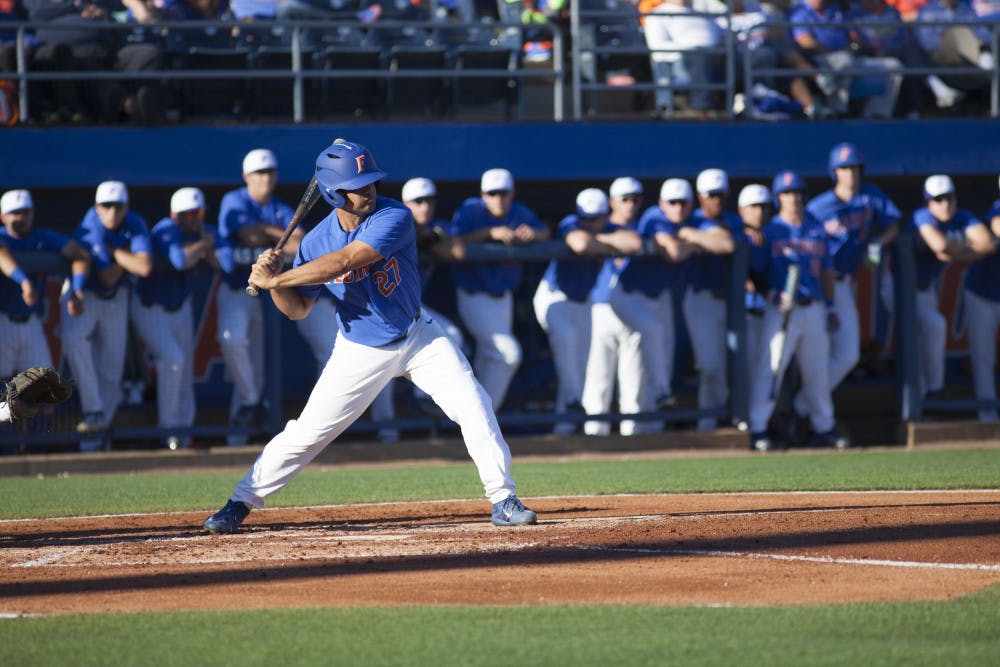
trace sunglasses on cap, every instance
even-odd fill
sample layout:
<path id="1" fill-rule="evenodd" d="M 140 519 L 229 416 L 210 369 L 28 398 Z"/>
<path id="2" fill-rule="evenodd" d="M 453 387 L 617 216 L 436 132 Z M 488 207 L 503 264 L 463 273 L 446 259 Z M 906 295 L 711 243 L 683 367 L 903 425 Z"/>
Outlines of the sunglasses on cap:
<path id="1" fill-rule="evenodd" d="M 124 208 L 125 204 L 121 202 L 106 202 L 102 203 L 99 203 L 98 206 L 105 208 L 113 209 Z"/>
<path id="2" fill-rule="evenodd" d="M 714 190 L 703 194 L 703 196 L 710 198 L 722 198 L 727 195 L 726 191 L 718 190 Z"/>
<path id="3" fill-rule="evenodd" d="M 424 196 L 422 197 L 418 197 L 411 200 L 412 203 L 416 204 L 421 205 L 429 203 L 433 203 L 436 199 L 432 196 Z"/>
<path id="4" fill-rule="evenodd" d="M 637 202 L 641 199 L 641 195 L 637 194 L 627 194 L 617 198 L 621 201 L 626 202 Z"/>
<path id="5" fill-rule="evenodd" d="M 670 205 L 683 205 L 685 204 L 689 201 L 685 199 L 670 199 L 672 200 L 667 200 L 667 204 Z"/>
<path id="6" fill-rule="evenodd" d="M 939 203 L 949 201 L 954 198 L 954 193 L 946 193 L 941 195 L 935 196 L 931 198 L 933 202 L 934 201 Z"/>
<path id="7" fill-rule="evenodd" d="M 488 197 L 494 197 L 503 196 L 509 193 L 509 190 L 492 190 L 485 193 Z"/>

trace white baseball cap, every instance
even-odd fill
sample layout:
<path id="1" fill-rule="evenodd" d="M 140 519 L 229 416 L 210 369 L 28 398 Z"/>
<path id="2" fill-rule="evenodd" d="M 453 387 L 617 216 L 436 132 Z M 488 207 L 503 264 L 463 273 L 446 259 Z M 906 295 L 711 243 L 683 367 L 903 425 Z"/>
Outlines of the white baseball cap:
<path id="1" fill-rule="evenodd" d="M 33 200 L 28 190 L 22 189 L 7 191 L 0 199 L 0 214 L 4 214 L 22 210 L 33 209 Z"/>
<path id="2" fill-rule="evenodd" d="M 120 181 L 106 181 L 99 184 L 96 191 L 95 198 L 95 203 L 99 204 L 116 203 L 127 204 L 129 200 L 127 189 L 124 183 Z"/>
<path id="3" fill-rule="evenodd" d="M 926 179 L 924 186 L 924 194 L 926 199 L 930 199 L 941 195 L 955 193 L 955 187 L 951 178 L 946 175 L 932 175 Z"/>
<path id="4" fill-rule="evenodd" d="M 723 192 L 728 194 L 729 190 L 728 177 L 725 171 L 713 168 L 704 170 L 697 176 L 696 187 L 698 194 L 708 194 L 714 192 Z"/>
<path id="5" fill-rule="evenodd" d="M 589 188 L 580 192 L 576 199 L 576 210 L 578 215 L 582 217 L 599 217 L 609 214 L 609 203 L 608 198 L 602 190 L 595 188 Z"/>
<path id="6" fill-rule="evenodd" d="M 509 191 L 514 189 L 514 183 L 512 174 L 508 170 L 501 168 L 490 169 L 483 173 L 481 180 L 481 192 L 504 191 Z"/>
<path id="7" fill-rule="evenodd" d="M 751 184 L 744 187 L 741 191 L 738 198 L 738 207 L 745 207 L 760 204 L 768 204 L 772 203 L 772 199 L 770 191 L 766 186 L 759 184 Z"/>
<path id="8" fill-rule="evenodd" d="M 401 197 L 403 202 L 409 202 L 424 197 L 436 197 L 436 188 L 434 182 L 427 178 L 414 178 L 405 182 L 402 189 Z"/>
<path id="9" fill-rule="evenodd" d="M 691 201 L 693 198 L 691 187 L 688 181 L 678 178 L 672 178 L 664 181 L 660 190 L 660 200 L 665 201 L 675 201 L 680 200 Z"/>
<path id="10" fill-rule="evenodd" d="M 173 193 L 170 203 L 170 209 L 171 213 L 179 213 L 206 208 L 204 195 L 200 189 L 193 187 L 185 187 L 179 189 Z"/>
<path id="11" fill-rule="evenodd" d="M 610 198 L 620 199 L 628 195 L 639 195 L 643 194 L 643 186 L 637 179 L 630 177 L 620 177 L 613 181 L 609 189 Z"/>
<path id="12" fill-rule="evenodd" d="M 271 150 L 261 148 L 252 150 L 245 155 L 242 167 L 244 175 L 260 171 L 279 168 L 276 156 Z"/>

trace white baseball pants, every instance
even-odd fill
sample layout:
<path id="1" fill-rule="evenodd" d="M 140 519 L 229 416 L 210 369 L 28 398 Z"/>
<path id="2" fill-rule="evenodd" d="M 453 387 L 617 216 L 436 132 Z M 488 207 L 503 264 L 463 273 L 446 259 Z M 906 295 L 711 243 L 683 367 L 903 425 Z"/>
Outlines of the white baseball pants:
<path id="1" fill-rule="evenodd" d="M 450 419 L 459 424 L 468 452 L 476 465 L 488 499 L 494 504 L 515 493 L 515 484 L 510 475 L 510 452 L 497 423 L 488 395 L 477 381 L 466 359 L 438 325 L 422 315 L 402 340 L 380 347 L 370 347 L 354 343 L 339 335 L 331 357 L 298 419 L 289 421 L 283 430 L 268 443 L 235 491 L 231 499 L 263 507 L 266 498 L 286 485 L 307 464 L 361 415 L 391 378 L 405 376 L 430 395 Z"/>
<path id="2" fill-rule="evenodd" d="M 121 384 L 124 370 L 127 336 L 129 290 L 122 285 L 114 297 L 104 301 L 88 291 L 84 304 L 84 312 L 76 317 L 65 316 L 61 318 L 61 331 L 64 353 L 71 368 L 83 413 L 101 412 L 109 422 L 113 417 L 121 400 Z M 61 301 L 62 312 L 66 311 L 68 294 L 64 294 Z"/>
<path id="3" fill-rule="evenodd" d="M 568 404 L 581 401 L 590 349 L 591 331 L 591 305 L 587 302 L 577 302 L 569 300 L 564 292 L 553 288 L 547 281 L 541 280 L 533 298 L 534 310 L 538 323 L 548 336 L 557 378 L 556 413 L 564 413 Z"/>
<path id="4" fill-rule="evenodd" d="M 137 296 L 133 294 L 130 315 L 137 332 L 151 355 L 156 366 L 159 425 L 164 428 L 193 426 L 196 409 L 194 395 L 193 366 L 194 346 L 194 328 L 191 304 L 189 299 L 176 312 L 168 312 L 161 305 L 144 306 Z"/>
<path id="5" fill-rule="evenodd" d="M 976 399 L 981 400 L 996 400 L 995 379 L 994 370 L 996 359 L 997 331 L 1000 326 L 1000 302 L 985 299 L 965 289 L 964 299 L 969 346 Z M 999 420 L 996 409 L 983 409 L 978 412 L 979 420 L 992 422 Z"/>
<path id="6" fill-rule="evenodd" d="M 235 386 L 230 416 L 234 416 L 241 406 L 257 405 L 261 401 L 264 378 L 264 345 L 262 297 L 249 297 L 242 288 L 233 290 L 225 283 L 220 283 L 217 296 L 218 306 L 218 338 L 229 377 Z"/>
<path id="7" fill-rule="evenodd" d="M 625 414 L 640 412 L 641 391 L 645 383 L 645 371 L 640 350 L 640 333 L 622 322 L 608 303 L 595 303 L 592 307 L 592 327 L 590 353 L 588 359 L 582 400 L 582 404 L 587 414 L 603 414 L 610 411 L 616 380 L 618 387 L 618 411 Z M 584 432 L 588 435 L 609 435 L 611 430 L 609 422 L 592 422 L 584 423 Z M 643 432 L 636 422 L 629 420 L 622 420 L 619 427 L 620 434 L 627 436 Z"/>
<path id="8" fill-rule="evenodd" d="M 943 389 L 945 376 L 945 354 L 947 339 L 947 320 L 939 309 L 939 297 L 937 285 L 932 285 L 927 289 L 916 292 L 919 376 L 921 393 L 925 394 L 930 391 L 937 391 Z M 894 295 L 891 274 L 889 279 L 881 281 L 880 290 L 882 299 L 891 315 L 894 315 Z"/>
<path id="9" fill-rule="evenodd" d="M 670 291 L 665 290 L 655 298 L 651 298 L 640 292 L 625 292 L 619 283 L 612 289 L 609 301 L 616 314 L 630 328 L 639 332 L 643 365 L 647 370 L 647 382 L 643 392 L 642 411 L 655 411 L 657 399 L 671 395 L 675 342 L 673 300 Z"/>
<path id="10" fill-rule="evenodd" d="M 41 321 L 38 317 L 32 316 L 25 322 L 13 322 L 4 314 L 0 312 L 0 377 L 7 378 L 27 368 L 52 366 L 52 358 Z M 62 318 L 70 318 L 68 314 L 63 314 Z"/>
<path id="11" fill-rule="evenodd" d="M 773 300 L 769 299 L 761 329 L 763 343 L 751 376 L 749 425 L 751 432 L 765 432 L 776 402 L 770 397 L 773 361 L 779 359 L 777 379 L 778 387 L 794 354 L 803 380 L 801 393 L 815 433 L 824 433 L 834 428 L 835 420 L 828 377 L 829 339 L 826 329 L 826 312 L 822 303 L 818 302 L 805 306 L 795 306 L 790 316 L 783 351 L 777 348 L 782 316 Z"/>
<path id="12" fill-rule="evenodd" d="M 460 289 L 457 292 L 457 309 L 462 320 L 475 340 L 475 354 L 473 364 L 476 375 L 497 410 L 501 408 L 509 386 L 522 360 L 522 348 L 512 332 L 513 322 L 513 297 L 510 291 L 497 298 L 481 293 L 473 294 Z"/>
<path id="13" fill-rule="evenodd" d="M 694 355 L 695 364 L 699 372 L 698 405 L 700 409 L 711 409 L 724 407 L 728 399 L 726 350 L 725 346 L 726 324 L 726 300 L 716 297 L 709 291 L 695 292 L 692 287 L 685 291 L 683 309 Z M 705 431 L 715 429 L 718 421 L 714 418 L 700 418 L 698 422 L 698 430 Z"/>

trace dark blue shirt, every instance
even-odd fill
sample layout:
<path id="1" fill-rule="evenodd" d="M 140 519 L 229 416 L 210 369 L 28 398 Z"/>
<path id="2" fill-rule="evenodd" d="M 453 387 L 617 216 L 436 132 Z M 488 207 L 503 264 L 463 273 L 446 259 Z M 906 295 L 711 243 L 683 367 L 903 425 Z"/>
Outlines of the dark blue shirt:
<path id="1" fill-rule="evenodd" d="M 20 239 L 10 236 L 6 227 L 0 225 L 0 246 L 5 246 L 12 252 L 49 252 L 60 253 L 68 242 L 69 238 L 55 231 L 33 228 L 27 237 Z M 42 315 L 43 299 L 39 298 L 35 306 L 30 308 L 23 300 L 21 286 L 6 276 L 0 275 L 0 312 L 17 317 L 33 314 Z M 37 294 L 41 296 L 44 292 L 45 274 L 38 273 L 29 276 Z"/>
<path id="2" fill-rule="evenodd" d="M 193 275 L 208 267 L 201 261 L 193 267 L 185 269 L 184 247 L 200 239 L 200 234 L 185 234 L 170 217 L 165 217 L 155 225 L 151 234 L 155 252 L 169 262 L 173 270 L 153 272 L 150 277 L 139 279 L 135 291 L 144 305 L 159 305 L 171 312 L 181 307 L 192 291 Z M 205 225 L 206 231 L 210 232 L 218 237 L 216 228 L 211 225 Z"/>
<path id="3" fill-rule="evenodd" d="M 121 285 L 129 280 L 129 273 L 125 272 L 112 287 L 103 287 L 96 274 L 115 263 L 113 256 L 113 249 L 125 249 L 134 254 L 143 253 L 152 254 L 152 246 L 146 222 L 141 216 L 130 210 L 116 231 L 105 229 L 95 208 L 90 207 L 74 234 L 74 239 L 93 256 L 91 271 L 84 288 L 106 298 L 112 296 Z"/>

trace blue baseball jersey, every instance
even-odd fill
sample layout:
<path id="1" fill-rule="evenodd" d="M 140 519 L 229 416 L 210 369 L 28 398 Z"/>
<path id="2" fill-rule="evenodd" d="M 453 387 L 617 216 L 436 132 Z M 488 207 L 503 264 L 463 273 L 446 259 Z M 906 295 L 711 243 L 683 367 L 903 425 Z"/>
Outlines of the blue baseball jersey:
<path id="1" fill-rule="evenodd" d="M 950 220 L 943 222 L 936 219 L 927 207 L 923 207 L 914 212 L 911 218 L 910 224 L 918 233 L 915 246 L 915 259 L 917 278 L 917 286 L 919 290 L 925 290 L 935 283 L 941 274 L 945 264 L 928 248 L 919 235 L 919 231 L 922 227 L 931 226 L 936 229 L 947 238 L 965 242 L 965 230 L 970 226 L 983 224 L 980 220 L 967 211 L 959 209 Z"/>
<path id="2" fill-rule="evenodd" d="M 875 185 L 863 184 L 858 193 L 849 201 L 840 200 L 831 188 L 809 201 L 806 208 L 811 215 L 821 222 L 829 239 L 834 260 L 834 269 L 841 275 L 852 275 L 859 266 L 864 256 L 870 239 L 880 234 L 902 217 L 899 208 Z"/>
<path id="3" fill-rule="evenodd" d="M 454 264 L 452 269 L 453 277 L 457 287 L 472 293 L 486 293 L 496 296 L 516 289 L 520 283 L 523 271 L 522 262 L 511 261 L 509 262 L 471 263 Z M 505 219 L 499 219 L 490 214 L 482 198 L 476 197 L 467 199 L 456 212 L 452 219 L 451 234 L 458 236 L 489 227 L 506 226 L 512 229 L 525 225 L 538 229 L 543 229 L 544 225 L 532 211 L 517 202 L 513 203 Z"/>
<path id="4" fill-rule="evenodd" d="M 60 253 L 69 241 L 68 237 L 55 231 L 33 228 L 25 238 L 15 238 L 10 236 L 5 226 L 0 226 L 0 246 L 5 246 L 12 252 L 49 252 Z M 0 275 L 0 312 L 16 317 L 34 314 L 42 315 L 43 299 L 40 298 L 33 308 L 23 302 L 21 286 L 8 277 Z M 45 274 L 37 273 L 29 276 L 38 294 L 44 293 Z"/>
<path id="5" fill-rule="evenodd" d="M 762 247 L 752 247 L 750 257 L 751 268 L 765 273 L 772 288 L 781 290 L 786 283 L 789 267 L 797 264 L 800 268 L 800 275 L 796 298 L 824 300 L 820 279 L 822 271 L 834 267 L 826 234 L 822 226 L 815 218 L 806 214 L 801 225 L 792 224 L 777 215 L 763 228 L 766 244 Z"/>
<path id="6" fill-rule="evenodd" d="M 590 260 L 562 260 L 554 259 L 550 261 L 542 278 L 546 282 L 555 290 L 563 292 L 569 300 L 577 302 L 587 302 L 604 262 L 600 257 Z M 558 233 L 563 240 L 570 232 L 583 229 L 580 225 L 579 217 L 575 214 L 567 215 L 559 224 Z M 609 233 L 621 227 L 608 221 L 600 232 Z"/>
<path id="7" fill-rule="evenodd" d="M 651 298 L 657 297 L 682 279 L 689 262 L 674 263 L 659 255 L 626 258 L 619 269 L 619 283 L 627 292 L 638 291 Z M 653 240 L 657 234 L 662 233 L 675 237 L 683 224 L 675 224 L 668 220 L 659 206 L 651 206 L 640 216 L 636 228 L 637 233 L 645 240 Z"/>
<path id="8" fill-rule="evenodd" d="M 185 234 L 169 216 L 159 221 L 154 227 L 151 234 L 154 251 L 171 265 L 174 270 L 154 272 L 149 278 L 139 278 L 136 287 L 136 292 L 144 306 L 159 305 L 171 312 L 180 308 L 191 293 L 193 284 L 193 274 L 208 268 L 204 263 L 200 262 L 190 269 L 184 269 L 185 258 L 184 253 L 185 246 L 200 239 L 200 234 Z M 205 229 L 218 237 L 216 228 L 211 225 L 205 225 Z"/>
<path id="9" fill-rule="evenodd" d="M 73 238 L 92 255 L 91 271 L 84 288 L 102 297 L 111 297 L 123 283 L 129 280 L 129 272 L 124 272 L 120 279 L 111 287 L 104 287 L 97 278 L 98 273 L 114 264 L 113 249 L 125 249 L 134 254 L 144 253 L 152 255 L 152 245 L 147 225 L 143 217 L 130 210 L 117 230 L 111 231 L 104 227 L 95 208 L 91 207 L 76 230 Z"/>
<path id="10" fill-rule="evenodd" d="M 296 288 L 303 296 L 317 298 L 324 288 L 331 293 L 336 304 L 336 315 L 342 334 L 353 342 L 370 346 L 385 345 L 403 336 L 420 312 L 420 278 L 417 266 L 414 223 L 409 209 L 397 201 L 379 195 L 374 211 L 353 231 L 342 230 L 335 210 L 304 236 L 293 265 L 300 265 L 341 249 L 357 239 L 377 250 L 383 258 L 370 265 L 349 271 L 325 284 L 305 286 Z"/>
<path id="11" fill-rule="evenodd" d="M 965 288 L 983 298 L 996 302 L 1000 302 L 1000 254 L 994 254 L 972 263 L 965 275 Z M 1000 216 L 1000 200 L 997 200 L 985 216 L 987 228 L 989 228 L 994 217 Z"/>
<path id="12" fill-rule="evenodd" d="M 239 229 L 248 225 L 263 223 L 286 228 L 294 213 L 290 207 L 277 197 L 273 197 L 263 205 L 255 201 L 245 187 L 225 193 L 220 205 L 218 223 L 219 236 L 221 240 L 220 267 L 223 273 L 222 278 L 232 289 L 242 289 L 246 286 L 253 263 L 263 248 L 248 249 L 240 245 L 236 235 Z"/>
<path id="13" fill-rule="evenodd" d="M 729 255 L 718 255 L 706 252 L 697 254 L 691 258 L 690 265 L 689 284 L 696 289 L 717 292 L 728 291 L 731 280 L 731 263 Z M 716 227 L 722 227 L 726 229 L 736 238 L 743 234 L 743 223 L 741 217 L 729 212 L 723 212 L 721 221 L 707 218 L 700 208 L 694 211 L 685 226 L 690 226 L 704 232 Z"/>

